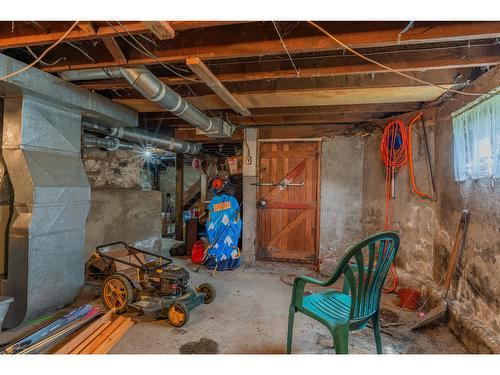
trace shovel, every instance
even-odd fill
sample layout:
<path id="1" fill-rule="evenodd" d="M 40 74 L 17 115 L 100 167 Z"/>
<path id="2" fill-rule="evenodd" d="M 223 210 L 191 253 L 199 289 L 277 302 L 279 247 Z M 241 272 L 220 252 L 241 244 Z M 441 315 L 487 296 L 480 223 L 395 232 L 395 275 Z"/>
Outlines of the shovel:
<path id="1" fill-rule="evenodd" d="M 428 316 L 410 329 L 412 330 L 416 330 L 428 325 L 443 318 L 447 311 L 447 297 L 453 276 L 455 272 L 457 264 L 459 252 L 463 249 L 465 241 L 464 242 L 468 221 L 468 210 L 463 210 L 460 222 L 456 234 L 452 250 L 448 261 L 448 265 L 445 282 L 444 283 L 441 304 L 437 307 L 433 308 L 427 315 Z"/>

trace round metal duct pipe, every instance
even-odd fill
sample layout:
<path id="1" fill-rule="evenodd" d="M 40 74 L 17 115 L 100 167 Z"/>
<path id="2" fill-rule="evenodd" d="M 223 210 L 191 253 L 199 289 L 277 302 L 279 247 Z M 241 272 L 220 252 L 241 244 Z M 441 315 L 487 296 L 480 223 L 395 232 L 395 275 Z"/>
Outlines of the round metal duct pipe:
<path id="1" fill-rule="evenodd" d="M 129 128 L 109 128 L 99 125 L 87 122 L 83 122 L 82 125 L 85 129 L 101 133 L 113 137 L 126 140 L 137 143 L 146 144 L 151 144 L 167 151 L 197 155 L 201 149 L 201 144 L 188 142 L 183 141 L 175 138 L 163 136 L 159 136 L 153 133 L 141 129 Z"/>
<path id="2" fill-rule="evenodd" d="M 133 88 L 140 92 L 144 97 L 156 103 L 163 108 L 204 132 L 208 137 L 220 138 L 231 137 L 235 129 L 234 126 L 218 117 L 208 117 L 192 104 L 182 97 L 161 81 L 145 67 L 136 67 L 134 68 L 112 68 L 79 70 L 62 72 L 60 75 L 63 79 L 70 81 L 96 80 L 114 78 L 125 78 Z"/>
<path id="3" fill-rule="evenodd" d="M 101 148 L 105 149 L 109 151 L 114 151 L 119 149 L 122 150 L 132 150 L 135 148 L 134 145 L 121 142 L 118 138 L 110 137 L 108 136 L 104 138 L 100 138 L 96 136 L 88 134 L 84 134 L 83 142 L 85 147 L 89 148 L 92 147 Z"/>

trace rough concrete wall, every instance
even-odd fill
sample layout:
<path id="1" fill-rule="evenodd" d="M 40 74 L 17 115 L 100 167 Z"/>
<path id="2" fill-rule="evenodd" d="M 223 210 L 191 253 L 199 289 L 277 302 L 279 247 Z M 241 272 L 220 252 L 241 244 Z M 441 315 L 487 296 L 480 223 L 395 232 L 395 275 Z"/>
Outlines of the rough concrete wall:
<path id="1" fill-rule="evenodd" d="M 124 189 L 92 189 L 91 194 L 91 208 L 88 216 L 85 247 L 87 259 L 91 256 L 96 246 L 106 243 L 118 241 L 122 241 L 133 244 L 143 243 L 161 239 L 161 195 L 159 191 Z"/>
<path id="2" fill-rule="evenodd" d="M 432 282 L 433 274 L 433 250 L 436 203 L 417 196 L 412 191 L 409 179 L 408 168 L 406 165 L 397 173 L 395 183 L 394 219 L 391 228 L 401 234 L 401 244 L 396 260 L 397 267 L 411 276 Z M 363 186 L 363 221 L 364 237 L 384 230 L 386 197 L 385 196 L 385 167 L 380 157 L 380 148 L 381 134 L 375 134 L 366 138 L 363 172 L 364 177 Z M 421 191 L 429 193 L 430 189 L 424 145 L 420 135 L 420 129 L 414 129 L 413 138 L 413 155 L 415 174 L 418 186 Z M 432 161 L 434 146 L 433 137 L 433 129 L 429 128 L 428 137 Z"/>
<path id="3" fill-rule="evenodd" d="M 498 336 L 500 331 L 500 196 L 500 185 L 489 179 L 459 183 L 454 181 L 453 158 L 453 141 L 451 121 L 449 116 L 440 118 L 436 139 L 437 148 L 436 167 L 437 186 L 439 200 L 437 225 L 434 246 L 434 267 L 433 271 L 435 280 L 441 277 L 446 269 L 448 256 L 451 250 L 462 210 L 469 209 L 470 218 L 464 250 L 459 265 L 461 269 L 458 280 L 454 280 L 449 296 L 455 299 L 469 314 L 473 315 L 482 321 L 490 331 Z"/>
<path id="4" fill-rule="evenodd" d="M 141 171 L 143 167 L 144 161 L 135 151 L 123 150 L 111 151 L 107 151 L 95 148 L 89 148 L 84 151 L 83 158 L 85 168 L 91 188 L 124 188 L 141 189 Z"/>
<path id="5" fill-rule="evenodd" d="M 348 247 L 362 239 L 362 211 L 364 139 L 357 137 L 346 138 L 342 137 L 324 139 L 322 143 L 321 170 L 320 246 L 320 271 L 326 273 L 331 273 L 336 263 L 336 259 L 344 254 Z"/>

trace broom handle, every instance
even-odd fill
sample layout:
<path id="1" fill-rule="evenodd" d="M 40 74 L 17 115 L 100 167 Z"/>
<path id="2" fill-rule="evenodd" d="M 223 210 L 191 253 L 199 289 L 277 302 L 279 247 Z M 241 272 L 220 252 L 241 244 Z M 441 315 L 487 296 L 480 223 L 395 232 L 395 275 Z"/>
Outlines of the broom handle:
<path id="1" fill-rule="evenodd" d="M 444 295 L 446 296 L 449 290 L 456 266 L 458 257 L 458 251 L 463 240 L 464 239 L 465 227 L 468 215 L 468 210 L 463 210 L 461 218 L 455 237 L 455 239 L 452 250 L 450 254 L 445 282 L 444 283 Z"/>

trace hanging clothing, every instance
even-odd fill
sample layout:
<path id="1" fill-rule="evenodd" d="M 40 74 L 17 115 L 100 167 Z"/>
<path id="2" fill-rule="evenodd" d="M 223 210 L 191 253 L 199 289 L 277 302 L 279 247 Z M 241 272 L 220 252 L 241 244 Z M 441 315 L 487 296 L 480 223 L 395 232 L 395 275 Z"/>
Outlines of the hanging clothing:
<path id="1" fill-rule="evenodd" d="M 208 207 L 209 213 L 209 217 L 205 224 L 210 245 L 207 250 L 208 254 L 207 259 L 204 265 L 211 270 L 217 267 L 217 271 L 234 269 L 240 265 L 240 251 L 238 244 L 242 227 L 242 221 L 240 217 L 239 204 L 235 198 L 226 194 L 222 194 L 214 197 Z"/>

